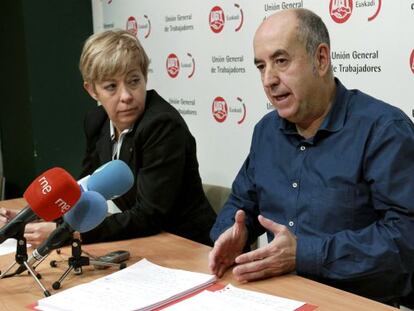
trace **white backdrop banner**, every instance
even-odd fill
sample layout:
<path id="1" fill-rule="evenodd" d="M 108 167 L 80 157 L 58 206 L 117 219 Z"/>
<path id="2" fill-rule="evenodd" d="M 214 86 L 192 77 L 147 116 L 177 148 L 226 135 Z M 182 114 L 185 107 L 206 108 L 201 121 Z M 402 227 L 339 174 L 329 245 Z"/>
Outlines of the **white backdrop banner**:
<path id="1" fill-rule="evenodd" d="M 272 109 L 262 89 L 259 74 L 253 63 L 253 53 L 252 42 L 255 31 L 264 18 L 278 11 L 290 8 L 308 8 L 321 16 L 330 31 L 333 68 L 336 76 L 349 88 L 357 88 L 402 109 L 406 114 L 413 118 L 414 100 L 414 0 L 278 0 L 272 1 L 254 0 L 217 1 L 195 0 L 92 0 L 95 32 L 116 28 L 126 29 L 136 34 L 151 59 L 148 81 L 148 89 L 154 88 L 179 111 L 186 121 L 197 141 L 200 172 L 204 183 L 230 186 L 247 155 L 254 126 L 262 116 Z"/>

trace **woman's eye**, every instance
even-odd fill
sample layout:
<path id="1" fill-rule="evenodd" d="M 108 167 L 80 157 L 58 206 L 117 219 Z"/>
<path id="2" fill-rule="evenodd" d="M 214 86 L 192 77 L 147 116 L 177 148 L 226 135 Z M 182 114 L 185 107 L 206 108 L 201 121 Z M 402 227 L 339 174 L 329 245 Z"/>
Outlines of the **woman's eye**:
<path id="1" fill-rule="evenodd" d="M 108 91 L 113 91 L 116 87 L 116 85 L 112 83 L 110 84 L 106 85 L 105 84 L 104 89 Z"/>
<path id="2" fill-rule="evenodd" d="M 135 79 L 131 79 L 129 83 L 131 85 L 138 85 L 140 81 L 140 79 L 138 78 L 133 78 Z"/>

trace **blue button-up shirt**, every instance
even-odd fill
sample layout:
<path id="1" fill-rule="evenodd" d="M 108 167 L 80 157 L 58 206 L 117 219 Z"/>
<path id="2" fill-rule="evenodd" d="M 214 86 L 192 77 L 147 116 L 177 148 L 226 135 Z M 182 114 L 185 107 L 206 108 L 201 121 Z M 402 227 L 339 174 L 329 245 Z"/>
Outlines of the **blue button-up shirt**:
<path id="1" fill-rule="evenodd" d="M 331 109 L 314 137 L 306 139 L 298 134 L 295 125 L 279 117 L 276 111 L 269 112 L 255 127 L 250 152 L 233 184 L 231 196 L 223 208 L 211 232 L 212 239 L 216 240 L 218 236 L 234 223 L 234 214 L 239 209 L 246 211 L 250 242 L 265 231 L 257 221 L 257 215 L 262 215 L 288 227 L 297 236 L 296 273 L 381 301 L 387 301 L 408 294 L 411 290 L 411 273 L 414 261 L 414 126 L 408 117 L 400 110 L 365 94 L 357 90 L 348 90 L 336 79 L 336 95 Z M 268 233 L 269 240 L 273 239 L 273 235 Z"/>

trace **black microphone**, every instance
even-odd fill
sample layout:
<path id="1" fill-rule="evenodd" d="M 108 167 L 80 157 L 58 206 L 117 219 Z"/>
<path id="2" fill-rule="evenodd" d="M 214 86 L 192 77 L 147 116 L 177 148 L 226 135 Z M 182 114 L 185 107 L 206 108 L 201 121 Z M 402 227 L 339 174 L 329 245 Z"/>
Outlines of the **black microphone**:
<path id="1" fill-rule="evenodd" d="M 22 210 L 8 223 L 0 229 L 0 244 L 9 238 L 17 238 L 19 234 L 23 234 L 25 225 L 29 222 L 42 218 L 48 221 L 53 220 L 58 218 L 71 209 L 74 204 L 79 200 L 81 193 L 80 187 L 70 174 L 61 168 L 55 167 L 45 172 L 32 182 L 23 195 L 29 205 Z"/>
<path id="2" fill-rule="evenodd" d="M 64 222 L 58 226 L 38 248 L 34 250 L 28 261 L 29 266 L 33 266 L 35 262 L 43 260 L 52 250 L 65 246 L 72 240 L 73 234 L 76 231 L 83 233 L 91 230 L 100 224 L 105 218 L 107 214 L 107 203 L 104 197 L 100 194 L 94 191 L 89 191 L 85 192 L 82 192 L 81 197 L 77 204 L 64 216 Z M 26 266 L 21 266 L 16 270 L 15 274 L 19 274 L 26 270 Z"/>
<path id="3" fill-rule="evenodd" d="M 54 230 L 47 240 L 42 243 L 36 250 L 34 250 L 28 261 L 31 267 L 36 261 L 40 261 L 53 250 L 66 245 L 71 241 L 74 231 L 82 232 L 88 232 L 100 224 L 106 216 L 107 212 L 107 205 L 106 200 L 112 199 L 120 196 L 127 192 L 132 186 L 134 182 L 134 177 L 129 167 L 122 160 L 113 160 L 96 169 L 92 174 L 85 177 L 78 182 L 82 191 L 81 199 L 70 211 L 63 216 L 65 223 Z M 17 269 L 15 273 L 19 274 L 25 270 L 24 265 Z"/>

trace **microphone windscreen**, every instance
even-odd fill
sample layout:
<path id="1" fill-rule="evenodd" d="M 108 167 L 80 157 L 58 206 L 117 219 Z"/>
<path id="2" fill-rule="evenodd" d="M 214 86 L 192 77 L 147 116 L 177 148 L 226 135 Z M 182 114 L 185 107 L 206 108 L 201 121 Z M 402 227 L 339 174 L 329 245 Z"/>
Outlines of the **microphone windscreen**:
<path id="1" fill-rule="evenodd" d="M 134 183 L 134 177 L 132 172 L 126 163 L 120 160 L 114 160 L 105 164 L 96 170 L 89 178 L 87 182 L 87 186 L 88 190 L 95 191 L 101 194 L 104 198 L 108 200 L 113 199 L 122 195 L 128 191 L 132 187 Z"/>
<path id="2" fill-rule="evenodd" d="M 60 217 L 72 208 L 80 198 L 81 192 L 76 180 L 67 172 L 63 168 L 55 167 L 44 172 L 31 183 L 22 196 L 24 197 L 35 214 L 46 221 L 51 221 Z"/>
<path id="3" fill-rule="evenodd" d="M 63 216 L 64 221 L 69 224 L 71 228 L 82 233 L 86 232 L 91 230 L 100 224 L 105 218 L 107 214 L 108 209 L 106 199 L 102 195 L 97 192 L 93 191 L 85 191 L 87 192 L 82 192 L 81 197 L 77 204 L 69 211 Z"/>
<path id="4" fill-rule="evenodd" d="M 82 192 L 87 191 L 88 191 L 87 184 L 88 180 L 90 176 L 91 175 L 88 175 L 84 177 L 77 181 L 78 185 L 79 185 Z"/>

